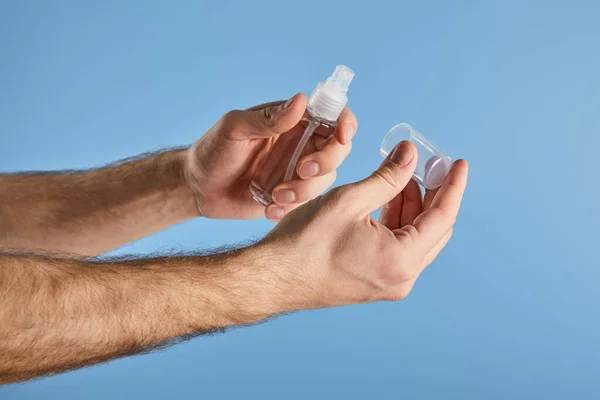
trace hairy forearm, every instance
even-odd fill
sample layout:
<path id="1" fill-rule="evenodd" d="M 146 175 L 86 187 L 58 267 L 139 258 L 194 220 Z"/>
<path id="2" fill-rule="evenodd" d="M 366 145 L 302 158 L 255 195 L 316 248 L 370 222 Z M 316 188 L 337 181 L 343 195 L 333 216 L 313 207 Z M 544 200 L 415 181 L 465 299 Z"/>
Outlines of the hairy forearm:
<path id="1" fill-rule="evenodd" d="M 196 203 L 183 175 L 184 150 L 174 150 L 103 168 L 88 171 L 53 173 L 35 173 L 0 175 L 0 248 L 56 250 L 86 255 L 96 255 L 198 215 Z"/>
<path id="2" fill-rule="evenodd" d="M 217 330 L 228 326 L 252 323 L 281 312 L 297 309 L 298 299 L 289 294 L 290 281 L 274 272 L 273 264 L 286 262 L 266 246 L 255 245 L 244 249 L 208 256 L 174 257 L 105 262 L 84 261 L 36 255 L 0 254 L 0 370 L 0 383 L 7 383 L 62 371 L 148 350 L 174 339 Z"/>

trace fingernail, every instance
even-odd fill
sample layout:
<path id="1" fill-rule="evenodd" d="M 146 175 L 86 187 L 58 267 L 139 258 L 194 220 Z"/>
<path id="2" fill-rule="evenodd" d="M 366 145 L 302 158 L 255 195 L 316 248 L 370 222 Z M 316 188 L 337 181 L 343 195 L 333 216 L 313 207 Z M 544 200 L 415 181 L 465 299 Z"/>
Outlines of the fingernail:
<path id="1" fill-rule="evenodd" d="M 282 207 L 277 206 L 273 206 L 267 209 L 267 217 L 271 220 L 279 221 L 280 220 L 284 217 L 284 211 Z"/>
<path id="2" fill-rule="evenodd" d="M 295 99 L 295 97 L 290 98 L 285 104 L 284 102 L 283 108 L 284 110 L 290 107 L 293 103 Z"/>
<path id="3" fill-rule="evenodd" d="M 355 133 L 355 129 L 354 126 L 350 125 L 346 125 L 344 131 L 345 129 L 345 136 L 344 134 L 345 140 L 346 141 L 351 140 L 353 137 Z"/>
<path id="4" fill-rule="evenodd" d="M 304 178 L 308 178 L 313 177 L 318 175 L 319 171 L 319 164 L 313 161 L 307 161 L 303 163 L 302 163 L 299 169 L 299 173 L 300 177 Z"/>
<path id="5" fill-rule="evenodd" d="M 395 163 L 401 166 L 406 166 L 411 162 L 414 157 L 412 147 L 409 142 L 403 141 L 395 147 L 391 155 L 390 159 Z"/>
<path id="6" fill-rule="evenodd" d="M 281 203 L 285 204 L 288 203 L 292 203 L 296 200 L 296 196 L 294 191 L 289 189 L 279 189 L 281 190 L 276 190 L 273 194 L 274 199 L 277 203 Z"/>

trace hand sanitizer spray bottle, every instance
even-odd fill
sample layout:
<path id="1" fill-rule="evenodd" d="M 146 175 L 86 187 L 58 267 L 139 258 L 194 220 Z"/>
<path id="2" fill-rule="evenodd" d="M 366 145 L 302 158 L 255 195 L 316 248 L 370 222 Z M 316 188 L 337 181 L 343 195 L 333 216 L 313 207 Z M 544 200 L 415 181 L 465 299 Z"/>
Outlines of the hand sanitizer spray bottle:
<path id="1" fill-rule="evenodd" d="M 355 72 L 345 66 L 339 64 L 325 82 L 321 82 L 317 85 L 309 99 L 305 116 L 301 122 L 305 128 L 303 135 L 283 134 L 277 141 L 250 184 L 250 192 L 255 200 L 266 206 L 272 202 L 272 191 L 278 184 L 294 179 L 297 164 L 300 157 L 310 153 L 310 148 L 304 148 L 316 129 L 322 126 L 329 130 L 329 138 L 332 135 L 338 119 L 348 100 L 346 94 Z"/>

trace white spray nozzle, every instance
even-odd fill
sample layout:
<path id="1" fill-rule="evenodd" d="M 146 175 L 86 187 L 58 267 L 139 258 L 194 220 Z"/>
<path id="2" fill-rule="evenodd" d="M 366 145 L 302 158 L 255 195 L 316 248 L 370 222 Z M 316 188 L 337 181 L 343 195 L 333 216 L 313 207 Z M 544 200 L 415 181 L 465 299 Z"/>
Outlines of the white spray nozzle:
<path id="1" fill-rule="evenodd" d="M 346 94 L 350 84 L 354 76 L 354 72 L 349 68 L 343 65 L 338 65 L 326 81 L 318 84 L 311 96 L 308 103 L 308 111 L 314 116 L 329 121 L 336 121 L 348 101 Z"/>
<path id="2" fill-rule="evenodd" d="M 337 65 L 333 72 L 328 78 L 325 84 L 328 85 L 336 85 L 339 89 L 344 95 L 347 93 L 349 86 L 354 76 L 354 72 L 349 68 L 343 65 Z"/>

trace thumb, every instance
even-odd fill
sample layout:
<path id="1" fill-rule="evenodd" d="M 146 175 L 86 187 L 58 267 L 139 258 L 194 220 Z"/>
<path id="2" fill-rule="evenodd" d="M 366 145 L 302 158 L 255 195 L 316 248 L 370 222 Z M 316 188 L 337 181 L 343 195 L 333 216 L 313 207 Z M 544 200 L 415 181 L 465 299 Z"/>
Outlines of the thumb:
<path id="1" fill-rule="evenodd" d="M 368 178 L 350 185 L 349 191 L 354 201 L 355 205 L 360 212 L 368 214 L 382 207 L 396 197 L 406 186 L 410 180 L 417 166 L 417 151 L 414 145 L 406 140 L 397 145 L 391 153 L 383 162 L 378 169 L 371 174 Z"/>
<path id="2" fill-rule="evenodd" d="M 246 126 L 239 131 L 240 136 L 247 139 L 258 138 L 265 138 L 281 134 L 287 132 L 299 123 L 304 114 L 307 104 L 307 99 L 304 94 L 298 93 L 285 102 L 275 102 L 253 107 L 247 110 L 238 112 L 236 116 L 237 122 Z"/>

